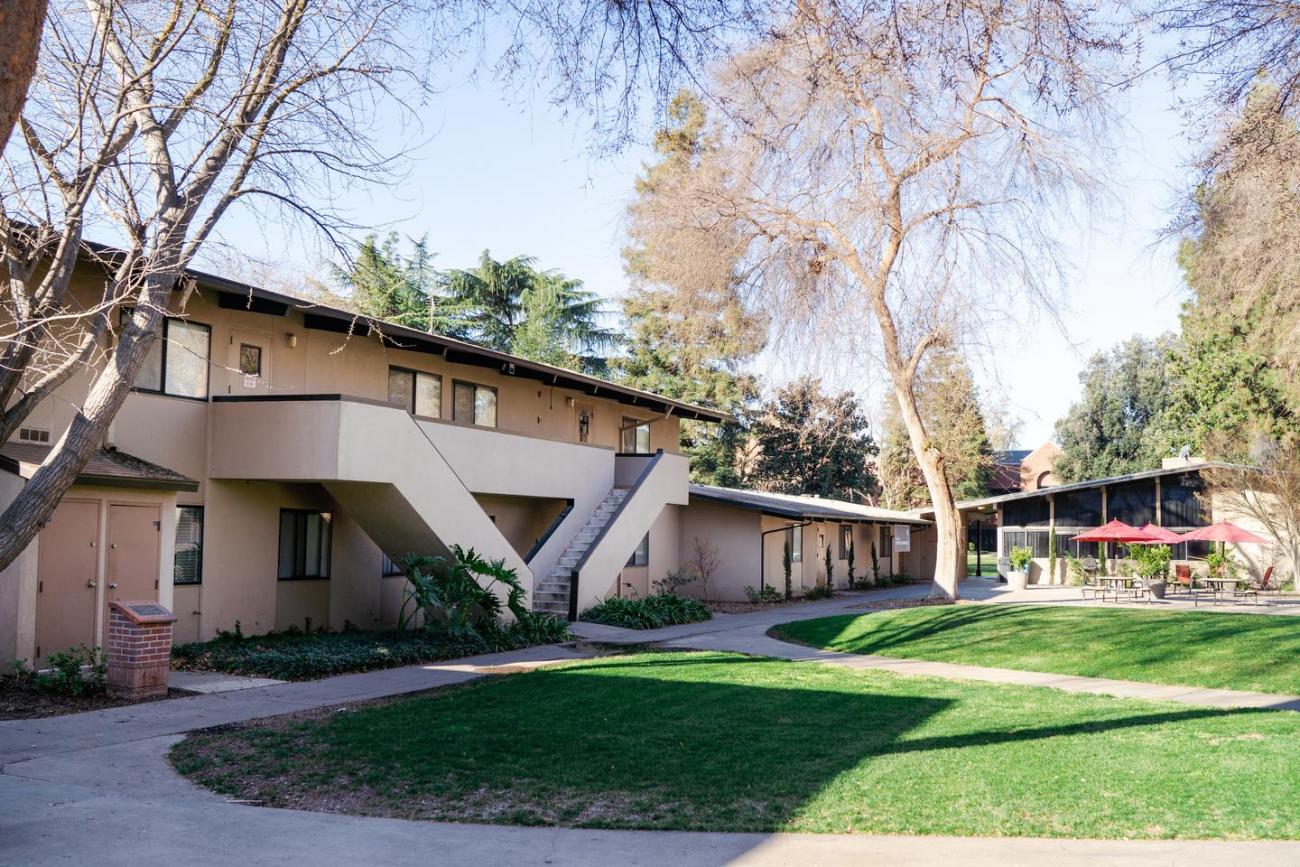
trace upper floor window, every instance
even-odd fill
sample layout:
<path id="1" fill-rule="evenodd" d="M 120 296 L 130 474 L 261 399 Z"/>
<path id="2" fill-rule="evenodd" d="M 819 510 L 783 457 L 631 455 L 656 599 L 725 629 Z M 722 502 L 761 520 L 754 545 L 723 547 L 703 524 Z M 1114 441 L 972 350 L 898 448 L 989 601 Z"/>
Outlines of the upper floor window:
<path id="1" fill-rule="evenodd" d="M 177 511 L 173 583 L 178 585 L 197 584 L 201 582 L 203 527 L 203 506 L 178 506 Z"/>
<path id="2" fill-rule="evenodd" d="M 186 320 L 170 318 L 163 320 L 161 333 L 151 346 L 134 383 L 137 390 L 191 398 L 206 399 L 209 393 L 208 382 L 211 334 L 210 326 Z M 122 322 L 128 319 L 133 311 L 125 308 L 121 313 Z"/>
<path id="3" fill-rule="evenodd" d="M 441 418 L 441 392 L 442 378 L 437 375 L 396 367 L 390 367 L 388 381 L 388 402 L 401 405 L 414 415 L 432 418 Z"/>
<path id="4" fill-rule="evenodd" d="M 467 382 L 457 381 L 454 385 L 453 421 L 487 427 L 497 427 L 497 392 L 495 388 Z"/>
<path id="5" fill-rule="evenodd" d="M 330 578 L 332 527 L 332 515 L 327 512 L 293 509 L 282 509 L 280 513 L 278 580 L 325 579 Z"/>
<path id="6" fill-rule="evenodd" d="M 625 453 L 638 454 L 650 454 L 650 427 L 648 422 L 643 422 L 637 419 L 624 417 L 622 424 L 621 451 Z"/>

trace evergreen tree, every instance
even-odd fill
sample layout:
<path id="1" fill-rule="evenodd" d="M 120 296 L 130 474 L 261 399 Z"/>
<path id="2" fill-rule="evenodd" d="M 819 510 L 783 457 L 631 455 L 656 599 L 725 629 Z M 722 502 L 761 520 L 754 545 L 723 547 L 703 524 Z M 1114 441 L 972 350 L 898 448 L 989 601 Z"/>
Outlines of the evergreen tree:
<path id="1" fill-rule="evenodd" d="M 374 235 L 366 236 L 352 262 L 345 268 L 334 266 L 332 270 L 335 281 L 349 298 L 358 312 L 376 319 L 427 330 L 429 326 L 431 300 L 434 293 L 436 274 L 432 266 L 433 255 L 428 251 L 425 238 L 412 242 L 410 253 L 404 255 L 400 249 L 400 236 L 391 232 L 382 242 Z"/>
<path id="2" fill-rule="evenodd" d="M 984 495 L 995 463 L 986 416 L 979 403 L 979 394 L 968 366 L 957 352 L 947 348 L 932 351 L 918 373 L 916 390 L 918 401 L 927 429 L 943 456 L 956 499 L 973 499 Z M 930 497 L 923 474 L 916 462 L 910 439 L 898 413 L 897 402 L 890 398 L 885 407 L 884 437 L 879 462 L 881 503 L 889 508 L 910 509 L 929 503 Z"/>
<path id="3" fill-rule="evenodd" d="M 654 146 L 659 160 L 646 168 L 636 183 L 637 197 L 629 209 L 631 243 L 624 251 L 625 267 L 633 285 L 621 302 L 627 335 L 626 354 L 613 361 L 614 373 L 626 384 L 677 399 L 738 414 L 756 399 L 759 387 L 755 378 L 743 368 L 763 347 L 765 334 L 761 323 L 743 309 L 732 259 L 719 255 L 716 269 L 706 280 L 681 281 L 674 272 L 675 246 L 672 239 L 638 233 L 639 219 L 656 206 L 659 194 L 682 183 L 711 158 L 712 146 L 707 136 L 704 105 L 695 94 L 683 90 L 670 102 L 668 124 L 656 132 Z M 740 485 L 744 476 L 736 467 L 736 452 L 745 435 L 736 425 L 712 425 L 687 421 L 682 424 L 682 450 L 690 457 L 695 481 L 724 485 Z"/>
<path id="4" fill-rule="evenodd" d="M 753 414 L 750 433 L 760 449 L 751 483 L 763 490 L 862 502 L 875 483 L 869 462 L 878 450 L 869 432 L 869 421 L 853 394 L 848 392 L 833 396 L 823 393 L 817 380 L 807 376 L 776 390 L 772 398 Z"/>
<path id="5" fill-rule="evenodd" d="M 1169 358 L 1177 346 L 1177 338 L 1169 334 L 1153 339 L 1136 336 L 1112 348 L 1107 354 L 1095 353 L 1080 376 L 1084 394 L 1056 424 L 1056 439 L 1063 452 L 1053 468 L 1064 482 L 1119 475 L 1160 467 L 1161 459 L 1168 454 L 1169 422 L 1166 413 L 1172 401 Z"/>
<path id="6" fill-rule="evenodd" d="M 476 268 L 451 270 L 441 275 L 441 300 L 453 334 L 498 350 L 545 362 L 599 373 L 606 368 L 605 354 L 619 342 L 617 333 L 601 325 L 600 296 L 584 288 L 581 280 L 569 278 L 558 272 L 538 270 L 535 257 L 520 255 L 500 262 L 485 249 Z"/>

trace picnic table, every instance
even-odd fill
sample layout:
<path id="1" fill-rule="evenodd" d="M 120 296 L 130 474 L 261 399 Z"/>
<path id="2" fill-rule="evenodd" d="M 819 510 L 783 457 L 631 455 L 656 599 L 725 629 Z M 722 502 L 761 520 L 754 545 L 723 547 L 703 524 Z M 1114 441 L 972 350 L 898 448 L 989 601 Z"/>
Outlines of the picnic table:
<path id="1" fill-rule="evenodd" d="M 1105 594 L 1109 592 L 1113 593 L 1117 602 L 1121 595 L 1129 595 L 1136 599 L 1145 597 L 1147 592 L 1145 587 L 1136 587 L 1135 583 L 1138 579 L 1134 576 L 1099 575 L 1094 577 L 1102 586 L 1101 599 L 1105 602 Z"/>
<path id="2" fill-rule="evenodd" d="M 1242 591 L 1238 589 L 1241 585 L 1250 583 L 1242 578 L 1224 577 L 1211 577 L 1207 576 L 1198 579 L 1206 584 L 1210 590 L 1216 605 L 1226 597 L 1233 599 L 1243 596 L 1250 596 L 1258 600 L 1257 594 L 1250 590 Z"/>

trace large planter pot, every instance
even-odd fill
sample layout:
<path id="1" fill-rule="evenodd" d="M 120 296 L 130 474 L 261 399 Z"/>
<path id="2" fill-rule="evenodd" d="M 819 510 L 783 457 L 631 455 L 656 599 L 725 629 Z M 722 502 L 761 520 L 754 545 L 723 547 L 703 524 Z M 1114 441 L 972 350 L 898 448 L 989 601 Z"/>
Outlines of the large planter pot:
<path id="1" fill-rule="evenodd" d="M 1009 570 L 1007 573 L 1008 585 L 1011 590 L 1025 590 L 1028 585 L 1028 579 L 1029 575 L 1028 571 L 1021 571 Z"/>
<path id="2" fill-rule="evenodd" d="M 1152 596 L 1158 599 L 1164 599 L 1166 595 L 1167 583 L 1166 579 L 1158 579 L 1156 580 L 1147 580 L 1146 585 Z"/>

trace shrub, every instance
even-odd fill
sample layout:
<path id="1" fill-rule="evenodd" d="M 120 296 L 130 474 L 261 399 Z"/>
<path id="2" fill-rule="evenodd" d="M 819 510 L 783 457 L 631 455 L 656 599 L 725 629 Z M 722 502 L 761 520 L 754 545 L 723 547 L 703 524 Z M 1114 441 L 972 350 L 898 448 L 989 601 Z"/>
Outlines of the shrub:
<path id="1" fill-rule="evenodd" d="M 1082 586 L 1084 582 L 1084 577 L 1083 560 L 1066 551 L 1065 555 L 1067 562 L 1067 570 L 1072 586 Z"/>
<path id="2" fill-rule="evenodd" d="M 872 541 L 870 547 L 870 555 L 873 583 L 878 585 L 880 582 L 879 561 L 876 542 Z"/>
<path id="3" fill-rule="evenodd" d="M 831 546 L 827 545 L 824 554 L 824 562 L 826 574 L 826 587 L 829 595 L 833 595 L 834 588 L 833 581 L 834 572 Z"/>
<path id="4" fill-rule="evenodd" d="M 748 585 L 743 589 L 748 600 L 752 603 L 779 603 L 784 601 L 782 594 L 770 586 L 764 586 L 761 591 L 758 590 L 752 586 Z"/>
<path id="5" fill-rule="evenodd" d="M 472 639 L 487 641 L 501 629 L 502 602 L 492 588 L 499 583 L 507 589 L 507 599 L 505 605 L 517 620 L 522 621 L 529 613 L 523 602 L 526 592 L 513 569 L 505 567 L 503 560 L 488 561 L 472 550 L 453 545 L 451 558 L 408 555 L 402 562 L 407 574 L 407 588 L 399 618 L 399 629 L 407 629 L 417 613 L 423 614 L 423 629 L 455 640 Z"/>
<path id="6" fill-rule="evenodd" d="M 586 610 L 581 617 L 583 621 L 634 629 L 653 629 L 665 626 L 707 621 L 713 616 L 706 606 L 698 600 L 665 593 L 657 593 L 640 599 L 631 599 L 612 597 Z"/>
<path id="7" fill-rule="evenodd" d="M 661 580 L 652 582 L 657 593 L 675 595 L 679 589 L 697 581 L 697 576 L 688 571 L 683 569 L 668 572 Z"/>
<path id="8" fill-rule="evenodd" d="M 1009 559 L 1011 567 L 1013 571 L 1027 571 L 1032 558 L 1032 549 L 1027 546 L 1018 546 L 1012 548 Z"/>
<path id="9" fill-rule="evenodd" d="M 854 543 L 850 535 L 850 542 L 847 551 L 847 578 L 849 590 L 856 589 L 857 583 L 855 569 L 855 558 Z"/>
<path id="10" fill-rule="evenodd" d="M 28 667 L 22 659 L 15 662 L 15 678 L 20 685 L 40 691 L 75 697 L 104 694 L 107 684 L 107 668 L 105 656 L 102 651 L 80 644 L 66 650 L 49 654 L 47 659 L 48 671 L 39 672 Z"/>
<path id="11" fill-rule="evenodd" d="M 785 599 L 790 601 L 793 597 L 792 578 L 792 551 L 790 543 L 786 541 L 783 547 L 783 564 L 785 587 Z"/>
<path id="12" fill-rule="evenodd" d="M 913 582 L 913 578 L 907 573 L 899 572 L 891 576 L 890 579 L 894 584 L 902 585 L 903 584 L 909 584 Z"/>
<path id="13" fill-rule="evenodd" d="M 806 600 L 815 600 L 829 598 L 833 597 L 833 591 L 828 584 L 814 586 L 806 591 L 802 597 Z"/>

